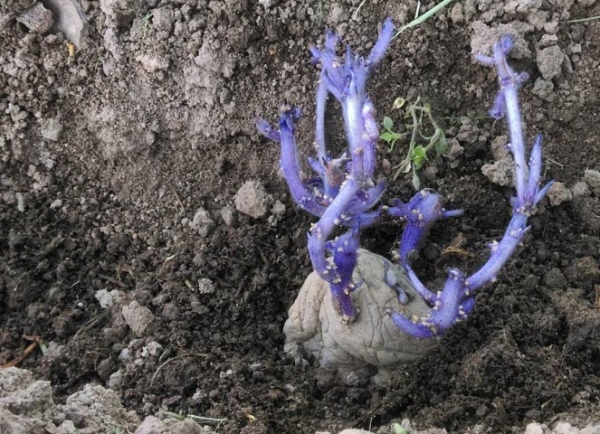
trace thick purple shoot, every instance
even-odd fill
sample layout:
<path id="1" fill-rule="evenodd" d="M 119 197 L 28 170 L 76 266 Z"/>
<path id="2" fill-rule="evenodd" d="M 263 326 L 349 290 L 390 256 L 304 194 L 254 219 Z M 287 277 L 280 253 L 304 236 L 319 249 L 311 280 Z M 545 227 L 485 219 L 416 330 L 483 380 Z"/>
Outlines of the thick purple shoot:
<path id="1" fill-rule="evenodd" d="M 394 323 L 405 332 L 421 339 L 434 337 L 443 334 L 453 325 L 458 321 L 466 318 L 467 314 L 472 308 L 472 303 L 470 300 L 465 306 L 461 291 L 464 285 L 464 274 L 459 270 L 455 269 L 451 269 L 447 280 L 443 290 L 435 298 L 430 315 L 422 318 L 413 318 L 409 319 L 400 313 L 394 312 L 391 313 Z"/>
<path id="2" fill-rule="evenodd" d="M 390 313 L 395 324 L 406 333 L 421 339 L 444 335 L 453 324 L 466 318 L 473 310 L 475 303 L 474 292 L 486 284 L 495 280 L 498 273 L 514 252 L 528 230 L 527 221 L 537 203 L 544 197 L 552 182 L 540 188 L 542 160 L 541 134 L 537 136 L 527 165 L 517 91 L 527 78 L 527 74 L 515 72 L 507 62 L 507 56 L 513 44 L 513 39 L 508 35 L 495 44 L 493 57 L 475 56 L 477 60 L 486 65 L 496 67 L 500 89 L 490 113 L 495 118 L 506 116 L 511 142 L 509 148 L 513 155 L 515 163 L 515 175 L 516 197 L 512 200 L 513 214 L 503 238 L 490 244 L 491 255 L 487 262 L 475 273 L 467 277 L 457 269 L 451 270 L 443 290 L 437 294 L 427 289 L 420 281 L 409 265 L 410 254 L 417 246 L 429 227 L 442 216 L 455 213 L 441 213 L 441 199 L 424 197 L 420 200 L 414 198 L 406 205 L 400 204 L 389 210 L 391 214 L 403 217 L 409 222 L 402 237 L 399 258 L 416 290 L 432 307 L 430 313 L 422 318 L 408 318 L 397 312 Z"/>
<path id="3" fill-rule="evenodd" d="M 417 251 L 420 245 L 434 223 L 443 218 L 458 216 L 462 214 L 462 210 L 446 211 L 443 207 L 443 198 L 433 190 L 425 189 L 416 194 L 407 204 L 402 203 L 399 199 L 395 199 L 394 206 L 387 208 L 388 214 L 404 219 L 407 223 L 403 233 L 398 254 L 400 264 L 404 266 L 408 264 L 411 254 Z"/>
<path id="4" fill-rule="evenodd" d="M 295 109 L 284 112 L 280 117 L 279 130 L 275 130 L 265 121 L 260 119 L 256 122 L 257 130 L 270 139 L 281 142 L 281 167 L 294 199 L 300 206 L 321 219 L 311 228 L 308 237 L 308 248 L 314 270 L 330 285 L 334 306 L 345 322 L 355 320 L 357 313 L 349 294 L 359 285 L 351 279 L 357 260 L 360 228 L 376 223 L 382 211 L 376 208 L 385 190 L 385 182 L 375 183 L 374 176 L 376 165 L 376 146 L 379 136 L 378 128 L 374 116 L 374 109 L 366 93 L 367 80 L 374 67 L 381 61 L 393 35 L 393 24 L 389 19 L 384 23 L 381 33 L 370 54 L 365 58 L 355 55 L 348 46 L 342 58 L 338 56 L 336 50 L 340 38 L 331 31 L 326 32 L 324 48 L 311 47 L 312 61 L 321 67 L 320 82 L 317 90 L 316 119 L 316 158 L 309 158 L 307 162 L 316 175 L 309 178 L 302 171 L 298 159 L 294 125 L 299 117 L 299 111 Z M 340 102 L 345 125 L 348 150 L 337 158 L 333 158 L 327 150 L 325 139 L 325 111 L 327 99 L 330 93 Z M 350 228 L 348 232 L 331 240 L 332 234 L 339 227 Z"/>
<path id="5" fill-rule="evenodd" d="M 316 133 L 317 151 L 320 162 L 327 164 L 329 159 L 325 148 L 324 131 L 324 116 L 326 100 L 330 92 L 341 103 L 349 149 L 349 155 L 351 160 L 350 173 L 357 180 L 369 179 L 374 175 L 375 165 L 375 148 L 378 138 L 378 129 L 373 116 L 373 107 L 366 94 L 366 85 L 367 79 L 372 70 L 381 60 L 390 43 L 393 32 L 393 24 L 389 18 L 384 24 L 380 35 L 369 56 L 365 59 L 354 54 L 347 46 L 343 62 L 337 55 L 336 50 L 339 39 L 335 34 L 327 32 L 325 46 L 321 49 L 310 47 L 314 62 L 321 66 L 320 84 L 317 94 L 317 118 Z"/>

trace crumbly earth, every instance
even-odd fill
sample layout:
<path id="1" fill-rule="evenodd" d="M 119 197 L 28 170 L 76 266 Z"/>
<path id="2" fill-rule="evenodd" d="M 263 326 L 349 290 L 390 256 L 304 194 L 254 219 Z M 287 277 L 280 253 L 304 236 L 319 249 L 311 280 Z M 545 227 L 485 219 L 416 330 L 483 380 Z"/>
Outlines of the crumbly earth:
<path id="1" fill-rule="evenodd" d="M 34 379 L 33 374 L 29 371 L 13 367 L 0 370 L 0 431 L 4 434 L 111 434 L 122 432 L 141 434 L 211 434 L 215 433 L 208 427 L 202 428 L 190 418 L 179 420 L 174 417 L 167 418 L 163 421 L 154 416 L 147 416 L 142 423 L 134 411 L 126 411 L 120 401 L 119 394 L 100 385 L 89 383 L 81 390 L 67 397 L 65 405 L 56 405 L 53 399 L 50 381 Z"/>
<path id="2" fill-rule="evenodd" d="M 380 427 L 397 418 L 409 417 L 417 427 L 463 432 L 478 424 L 493 432 L 521 432 L 528 422 L 549 422 L 566 413 L 576 424 L 598 414 L 594 405 L 600 395 L 600 183 L 600 113 L 598 108 L 600 28 L 595 21 L 572 23 L 568 20 L 600 15 L 600 2 L 593 0 L 522 1 L 472 0 L 457 2 L 430 21 L 397 37 L 370 83 L 369 91 L 381 119 L 388 114 L 401 124 L 400 113 L 390 108 L 396 96 L 428 102 L 451 142 L 451 158 L 431 158 L 420 182 L 446 196 L 449 208 L 465 208 L 465 215 L 435 226 L 414 267 L 433 288 L 442 282 L 450 265 L 472 271 L 487 258 L 487 243 L 501 235 L 509 218 L 511 187 L 493 184 L 481 171 L 482 165 L 495 163 L 490 143 L 506 129 L 484 115 L 497 90 L 494 72 L 470 60 L 470 49 L 485 50 L 500 32 L 517 32 L 516 68 L 529 72 L 532 80 L 521 92 L 527 137 L 544 132 L 545 177 L 560 180 L 572 193 L 570 201 L 540 207 L 522 247 L 490 287 L 481 291 L 473 317 L 459 325 L 419 362 L 400 369 L 392 386 L 339 386 L 315 364 L 298 366 L 284 352 L 283 327 L 288 311 L 311 268 L 306 251 L 306 233 L 313 220 L 294 205 L 278 172 L 278 147 L 255 134 L 253 120 L 258 114 L 274 120 L 282 102 L 302 106 L 305 116 L 297 130 L 302 151 L 311 152 L 316 76 L 307 51 L 309 43 L 322 43 L 325 25 L 333 27 L 361 53 L 369 49 L 384 18 L 390 15 L 399 26 L 415 16 L 417 1 L 367 0 L 359 10 L 359 0 L 259 0 L 123 0 L 79 1 L 88 23 L 83 42 L 69 47 L 61 33 L 41 33 L 21 16 L 32 8 L 34 0 L 3 0 L 0 11 L 0 364 L 13 360 L 37 337 L 48 351 L 33 350 L 19 365 L 50 381 L 58 403 L 93 382 L 109 387 L 142 419 L 160 409 L 228 420 L 217 428 L 224 433 L 294 433 L 346 427 Z M 402 227 L 388 219 L 362 233 L 363 247 L 384 257 L 392 251 Z M 392 179 L 393 169 L 404 157 L 406 143 L 398 143 L 391 153 L 382 143 L 380 174 Z M 336 150 L 343 146 L 343 131 L 335 103 L 330 104 L 327 134 Z M 385 199 L 412 196 L 410 177 L 391 182 Z M 249 180 L 253 190 L 245 200 L 235 195 Z M 236 210 L 236 202 L 251 210 L 253 217 Z M 420 2 L 422 14 L 433 2 Z"/>

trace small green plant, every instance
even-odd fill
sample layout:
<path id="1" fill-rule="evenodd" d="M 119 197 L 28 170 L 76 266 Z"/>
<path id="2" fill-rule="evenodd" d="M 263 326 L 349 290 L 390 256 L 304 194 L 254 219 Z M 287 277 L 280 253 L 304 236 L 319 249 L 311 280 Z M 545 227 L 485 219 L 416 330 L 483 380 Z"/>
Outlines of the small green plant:
<path id="1" fill-rule="evenodd" d="M 386 116 L 383 119 L 383 124 L 384 132 L 380 134 L 380 139 L 385 141 L 388 144 L 390 152 L 394 149 L 395 143 L 399 140 L 404 138 L 408 136 L 408 132 L 400 133 L 394 131 L 394 122 L 390 117 Z"/>
<path id="2" fill-rule="evenodd" d="M 409 148 L 406 157 L 395 167 L 396 171 L 393 179 L 395 180 L 403 173 L 413 172 L 412 181 L 413 186 L 416 190 L 420 190 L 420 180 L 417 173 L 428 160 L 428 153 L 433 149 L 438 156 L 445 154 L 448 147 L 445 132 L 437 123 L 434 118 L 429 104 L 422 104 L 419 96 L 414 103 L 410 102 L 403 98 L 397 98 L 394 102 L 392 108 L 400 110 L 408 104 L 403 117 L 406 122 L 402 127 L 405 131 L 397 132 L 392 119 L 386 115 L 383 120 L 383 131 L 379 138 L 388 144 L 390 151 L 394 149 L 396 142 L 410 136 Z M 427 130 L 434 131 L 429 135 L 425 134 Z M 425 144 L 419 144 L 419 140 L 424 140 Z"/>
<path id="3" fill-rule="evenodd" d="M 407 434 L 408 432 L 403 426 L 397 423 L 394 423 L 392 426 L 392 433 L 395 434 Z"/>

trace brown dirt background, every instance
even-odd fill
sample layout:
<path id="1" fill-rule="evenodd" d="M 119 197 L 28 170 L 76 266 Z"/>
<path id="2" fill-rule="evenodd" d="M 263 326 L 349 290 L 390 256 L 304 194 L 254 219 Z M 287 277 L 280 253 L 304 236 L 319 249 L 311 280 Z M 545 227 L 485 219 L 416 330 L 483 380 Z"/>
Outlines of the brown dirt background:
<path id="1" fill-rule="evenodd" d="M 521 249 L 500 274 L 497 283 L 480 294 L 475 313 L 440 342 L 440 347 L 416 365 L 404 368 L 390 387 L 340 387 L 315 366 L 299 369 L 284 355 L 282 327 L 289 307 L 310 268 L 304 237 L 312 219 L 295 207 L 278 172 L 278 148 L 256 134 L 252 121 L 258 113 L 273 121 L 285 101 L 302 107 L 306 116 L 299 126 L 299 141 L 305 152 L 311 150 L 316 72 L 309 62 L 308 44 L 321 42 L 325 25 L 335 27 L 358 52 L 367 52 L 380 24 L 389 15 L 400 25 L 410 20 L 417 2 L 367 0 L 354 20 L 357 1 L 281 1 L 270 7 L 251 0 L 148 0 L 144 2 L 81 2 L 90 27 L 85 46 L 70 58 L 62 36 L 39 36 L 13 20 L 0 32 L 0 364 L 15 358 L 28 343 L 23 335 L 40 336 L 53 352 L 31 354 L 20 366 L 51 380 L 59 401 L 91 381 L 105 385 L 117 370 L 123 375 L 109 384 L 122 394 L 124 404 L 144 417 L 160 409 L 228 419 L 219 432 L 296 433 L 352 426 L 376 427 L 405 416 L 421 427 L 436 426 L 460 433 L 480 423 L 493 432 L 507 432 L 530 421 L 549 421 L 560 413 L 599 419 L 595 411 L 600 395 L 600 312 L 597 298 L 600 284 L 600 196 L 597 191 L 556 206 L 545 206 L 531 220 L 532 228 Z M 443 158 L 432 162 L 424 184 L 447 196 L 449 207 L 464 207 L 466 215 L 435 227 L 417 269 L 436 283 L 450 264 L 472 270 L 486 258 L 485 244 L 502 233 L 509 218 L 511 190 L 491 184 L 481 173 L 481 165 L 493 160 L 489 144 L 505 127 L 483 116 L 497 89 L 493 72 L 473 62 L 470 56 L 474 22 L 501 23 L 527 22 L 529 15 L 504 11 L 504 2 L 460 1 L 427 23 L 394 39 L 387 57 L 370 81 L 370 94 L 382 119 L 397 96 L 420 96 L 431 104 L 449 134 L 465 148 L 456 167 Z M 598 90 L 600 83 L 600 23 L 558 24 L 557 43 L 571 63 L 553 80 L 554 90 L 544 99 L 531 93 L 531 83 L 521 91 L 527 133 L 544 132 L 545 176 L 572 186 L 581 180 L 585 169 L 600 169 Z M 600 14 L 600 2 L 540 1 L 545 22 L 523 34 L 533 54 L 515 63 L 538 79 L 535 51 L 549 23 Z M 287 207 L 281 217 L 270 213 L 256 219 L 236 212 L 236 223 L 227 225 L 221 215 L 246 180 L 258 180 L 274 200 L 279 200 Z M 118 290 L 153 312 L 153 321 L 139 337 L 133 334 L 118 309 L 102 310 L 94 295 L 100 290 Z M 387 255 L 402 230 L 392 221 L 364 232 L 363 246 Z M 204 235 L 189 225 L 200 206 L 208 211 L 217 225 Z M 439 254 L 461 232 L 472 258 Z M 58 141 L 43 139 L 41 128 L 48 119 L 58 119 L 63 129 Z M 391 184 L 386 197 L 411 197 L 410 178 Z M 0 10 L 8 18 L 28 8 L 31 2 L 4 0 Z M 142 346 L 155 341 L 163 347 L 156 356 L 140 356 Z M 198 281 L 206 277 L 215 284 L 213 294 L 198 293 Z M 381 157 L 396 165 L 404 155 L 381 148 Z M 332 119 L 331 140 L 340 144 L 339 122 Z M 143 63 L 143 54 L 163 65 L 154 70 Z M 118 357 L 129 348 L 130 359 Z M 465 126 L 461 116 L 474 119 Z"/>

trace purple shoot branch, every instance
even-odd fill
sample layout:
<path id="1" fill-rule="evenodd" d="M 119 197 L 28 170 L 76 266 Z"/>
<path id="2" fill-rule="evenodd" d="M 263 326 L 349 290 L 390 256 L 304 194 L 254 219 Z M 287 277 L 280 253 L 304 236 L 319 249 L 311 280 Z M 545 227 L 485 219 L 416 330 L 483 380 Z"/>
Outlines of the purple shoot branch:
<path id="1" fill-rule="evenodd" d="M 333 306 L 343 322 L 352 322 L 359 314 L 350 295 L 362 283 L 353 281 L 353 273 L 358 261 L 361 228 L 377 223 L 383 213 L 400 218 L 406 223 L 396 257 L 398 265 L 405 271 L 416 293 L 426 301 L 430 308 L 426 316 L 409 318 L 397 311 L 387 311 L 398 328 L 411 336 L 422 339 L 444 335 L 455 323 L 468 317 L 474 308 L 476 290 L 493 280 L 513 253 L 528 229 L 527 220 L 537 203 L 544 197 L 551 183 L 540 188 L 542 159 L 541 134 L 537 136 L 527 164 L 517 92 L 528 75 L 517 73 L 508 65 L 507 56 L 514 42 L 508 35 L 495 44 L 493 57 L 477 55 L 476 59 L 482 63 L 496 68 L 501 89 L 490 112 L 494 118 L 507 117 L 511 143 L 507 146 L 514 156 L 516 196 L 512 199 L 513 214 L 503 238 L 490 244 L 490 258 L 478 271 L 469 276 L 457 269 L 449 269 L 448 278 L 442 290 L 433 292 L 422 283 L 409 263 L 433 224 L 442 219 L 462 215 L 462 210 L 445 211 L 442 196 L 429 189 L 421 190 L 407 204 L 395 198 L 390 206 L 379 206 L 387 183 L 375 180 L 377 142 L 379 134 L 372 104 L 366 93 L 367 78 L 384 56 L 393 36 L 393 23 L 388 19 L 384 23 L 378 39 L 366 59 L 358 56 L 347 46 L 342 58 L 337 55 L 338 36 L 328 30 L 323 49 L 310 48 L 314 63 L 321 67 L 316 104 L 316 158 L 308 158 L 308 165 L 314 174 L 307 176 L 302 170 L 298 155 L 295 134 L 295 124 L 301 116 L 299 108 L 287 109 L 280 117 L 278 130 L 271 127 L 265 120 L 259 119 L 256 124 L 260 133 L 281 144 L 281 167 L 293 198 L 299 206 L 319 218 L 308 233 L 308 249 L 314 270 L 330 287 Z M 328 152 L 325 140 L 325 107 L 330 94 L 341 103 L 348 149 L 336 158 Z M 400 304 L 408 303 L 406 295 L 400 291 Z"/>
<path id="2" fill-rule="evenodd" d="M 295 139 L 294 126 L 299 116 L 299 110 L 295 108 L 284 112 L 280 118 L 278 131 L 273 130 L 265 120 L 257 121 L 257 129 L 269 138 L 281 141 L 281 167 L 295 201 L 304 209 L 320 218 L 312 227 L 308 235 L 308 247 L 313 267 L 320 277 L 329 283 L 335 308 L 345 322 L 353 321 L 358 314 L 349 295 L 361 282 L 352 282 L 352 275 L 357 262 L 360 228 L 376 223 L 382 210 L 376 208 L 385 189 L 385 182 L 376 183 L 373 178 L 376 167 L 376 149 L 379 133 L 372 104 L 366 94 L 367 78 L 375 66 L 381 61 L 393 35 L 393 24 L 389 19 L 384 23 L 380 36 L 367 58 L 356 56 L 348 46 L 342 60 L 335 53 L 340 38 L 328 30 L 323 49 L 311 47 L 312 60 L 321 67 L 316 106 L 316 159 L 307 160 L 315 175 L 309 178 L 301 171 Z M 341 103 L 348 145 L 348 151 L 335 158 L 329 153 L 325 141 L 325 106 L 330 93 Z M 332 238 L 332 234 L 338 226 L 348 229 L 342 235 Z"/>

